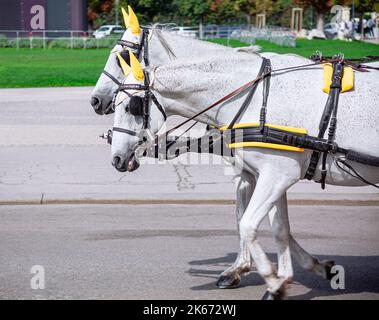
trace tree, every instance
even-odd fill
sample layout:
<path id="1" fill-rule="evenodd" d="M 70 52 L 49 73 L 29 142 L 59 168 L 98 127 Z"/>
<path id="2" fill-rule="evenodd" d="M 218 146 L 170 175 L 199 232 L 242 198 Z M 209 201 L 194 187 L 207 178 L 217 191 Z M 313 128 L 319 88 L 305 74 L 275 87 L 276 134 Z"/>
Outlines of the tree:
<path id="1" fill-rule="evenodd" d="M 187 20 L 187 23 L 194 24 L 202 23 L 206 15 L 210 13 L 210 5 L 208 1 L 200 0 L 176 0 L 174 2 L 177 7 L 178 7 L 181 16 L 185 17 L 185 20 Z"/>
<path id="2" fill-rule="evenodd" d="M 355 0 L 354 5 L 355 3 L 355 11 L 359 13 L 359 15 L 361 23 L 360 25 L 361 29 L 361 36 L 364 37 L 364 26 L 363 21 L 365 13 L 376 11 L 376 9 L 379 9 L 379 5 L 378 0 Z M 352 1 L 350 0 L 349 2 L 351 5 Z"/>
<path id="3" fill-rule="evenodd" d="M 207 18 L 208 22 L 222 24 L 227 24 L 225 23 L 231 20 L 234 22 L 240 20 L 241 14 L 237 12 L 236 11 L 234 5 L 235 1 L 229 0 L 209 0 L 210 7 L 210 11 L 211 11 L 207 16 Z"/>
<path id="4" fill-rule="evenodd" d="M 248 24 L 252 24 L 252 20 L 253 16 L 260 13 L 264 13 L 269 14 L 273 11 L 274 7 L 275 7 L 276 1 L 272 0 L 238 0 L 236 1 L 235 2 L 235 9 L 245 14 L 247 19 Z"/>
<path id="5" fill-rule="evenodd" d="M 334 4 L 334 0 L 296 0 L 295 3 L 305 6 L 305 7 L 310 6 L 314 8 L 316 15 L 316 25 L 317 29 L 323 32 L 324 28 L 325 21 L 325 17 L 326 13 L 328 13 Z"/>
<path id="6" fill-rule="evenodd" d="M 314 10 L 316 14 L 316 25 L 317 29 L 323 32 L 324 28 L 325 20 L 325 15 L 330 11 L 334 4 L 335 5 L 346 5 L 351 6 L 352 2 L 352 0 L 295 0 L 295 3 L 299 5 L 303 5 L 305 7 L 312 7 Z M 362 2 L 375 2 L 375 0 L 355 0 L 355 3 Z"/>
<path id="7" fill-rule="evenodd" d="M 135 10 L 134 10 L 139 18 L 140 18 L 142 23 L 148 23 L 157 22 L 157 15 L 166 17 L 171 15 L 175 9 L 176 6 L 174 5 L 172 0 L 134 0 L 131 5 Z M 128 2 L 131 3 L 131 1 Z"/>
<path id="8" fill-rule="evenodd" d="M 92 27 L 92 28 L 96 28 L 105 23 L 107 23 L 111 22 L 110 19 L 110 14 L 112 10 L 113 6 L 113 1 L 115 0 L 104 0 L 106 1 L 98 0 L 87 0 L 87 5 L 88 9 L 87 12 L 89 23 Z"/>

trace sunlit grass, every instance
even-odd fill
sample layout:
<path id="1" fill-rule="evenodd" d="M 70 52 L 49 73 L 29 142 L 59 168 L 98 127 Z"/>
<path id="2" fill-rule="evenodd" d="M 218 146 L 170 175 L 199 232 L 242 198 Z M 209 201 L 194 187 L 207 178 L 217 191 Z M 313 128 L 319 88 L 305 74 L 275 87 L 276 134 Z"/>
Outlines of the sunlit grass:
<path id="1" fill-rule="evenodd" d="M 49 49 L 45 50 L 41 49 L 0 49 L 0 88 L 25 87 L 43 87 L 66 86 L 91 86 L 95 84 L 102 70 L 109 55 L 109 49 L 77 49 L 73 50 L 67 49 Z M 267 41 L 257 41 L 257 44 L 261 46 L 263 52 L 293 53 L 308 57 L 317 50 L 321 51 L 325 55 L 333 55 L 340 52 L 344 53 L 346 57 L 354 58 L 370 55 L 379 55 L 379 45 L 360 42 L 349 42 L 334 40 L 314 40 L 298 39 L 296 48 L 278 46 Z M 229 45 L 235 47 L 245 46 L 245 43 L 235 40 L 230 40 Z M 227 39 L 211 39 L 210 41 L 219 43 L 225 45 L 228 43 Z"/>

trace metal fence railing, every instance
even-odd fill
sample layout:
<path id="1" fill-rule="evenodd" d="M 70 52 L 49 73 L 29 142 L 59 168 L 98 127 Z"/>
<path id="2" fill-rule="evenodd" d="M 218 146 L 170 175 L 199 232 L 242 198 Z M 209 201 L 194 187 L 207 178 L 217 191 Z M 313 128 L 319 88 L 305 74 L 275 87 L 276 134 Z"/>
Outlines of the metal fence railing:
<path id="1" fill-rule="evenodd" d="M 235 39 L 250 44 L 254 44 L 258 40 L 265 40 L 276 44 L 280 46 L 296 47 L 296 33 L 287 28 L 275 27 L 268 27 L 260 28 L 245 26 L 205 26 L 203 32 L 203 38 L 209 38 L 213 37 L 218 38 L 227 38 L 229 43 L 229 39 Z"/>
<path id="2" fill-rule="evenodd" d="M 253 26 L 250 30 L 251 36 L 256 40 L 265 40 L 280 46 L 295 47 L 296 45 L 296 33 L 288 29 L 283 28 L 275 27 L 255 28 Z"/>
<path id="3" fill-rule="evenodd" d="M 271 27 L 258 28 L 250 26 L 243 25 L 237 26 L 224 26 L 212 25 L 203 27 L 202 37 L 206 39 L 209 38 L 224 38 L 228 39 L 228 45 L 231 39 L 236 39 L 251 45 L 253 44 L 258 40 L 265 40 L 276 44 L 280 46 L 296 47 L 296 33 L 287 28 L 275 27 Z"/>
<path id="4" fill-rule="evenodd" d="M 78 30 L 54 30 L 32 31 L 10 30 L 0 30 L 0 48 L 31 48 L 29 49 L 37 48 L 41 48 L 45 49 L 50 48 L 62 48 L 73 49 L 80 48 L 84 49 L 95 48 L 111 48 L 114 46 L 116 39 L 120 39 L 120 34 L 115 33 L 103 38 L 95 38 L 93 34 L 95 32 Z"/>
<path id="5" fill-rule="evenodd" d="M 73 30 L 40 30 L 32 31 L 10 30 L 0 30 L 0 48 L 8 47 L 9 48 L 41 48 L 45 49 L 52 48 L 60 48 L 75 49 L 80 48 L 84 49 L 97 48 L 112 48 L 116 40 L 121 36 L 122 32 L 114 33 L 109 36 L 101 38 L 95 37 L 93 31 Z M 266 40 L 281 46 L 296 46 L 296 34 L 288 29 L 273 27 L 257 28 L 244 25 L 233 26 L 211 25 L 207 25 L 202 27 L 177 27 L 173 28 L 172 32 L 186 36 L 203 39 L 216 38 L 222 38 L 227 39 L 228 46 L 231 39 L 236 39 L 248 44 L 252 45 L 258 40 Z"/>

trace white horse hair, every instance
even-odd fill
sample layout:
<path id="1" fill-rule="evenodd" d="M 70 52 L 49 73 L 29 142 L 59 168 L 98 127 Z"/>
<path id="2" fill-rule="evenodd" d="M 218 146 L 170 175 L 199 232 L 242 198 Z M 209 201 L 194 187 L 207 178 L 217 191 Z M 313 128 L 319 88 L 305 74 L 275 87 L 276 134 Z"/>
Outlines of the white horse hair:
<path id="1" fill-rule="evenodd" d="M 273 294 L 283 294 L 287 283 L 292 279 L 293 274 L 290 251 L 312 269 L 316 265 L 293 241 L 290 235 L 287 213 L 286 190 L 303 178 L 309 163 L 311 152 L 307 151 L 302 153 L 255 148 L 235 149 L 235 165 L 242 167 L 247 181 L 255 188 L 250 198 L 249 190 L 245 190 L 247 204 L 242 217 L 239 222 L 240 240 L 240 260 L 248 263 L 251 254 L 259 273 L 266 282 L 269 292 Z M 179 59 L 151 70 L 153 81 L 151 88 L 168 113 L 180 115 L 188 118 L 241 85 L 255 78 L 261 63 L 261 57 L 241 52 L 226 52 L 222 55 L 187 59 Z M 318 125 L 327 97 L 321 90 L 323 76 L 321 67 L 311 67 L 306 70 L 287 72 L 272 76 L 268 110 L 268 122 L 281 125 L 307 128 L 310 135 L 317 135 Z M 378 107 L 379 95 L 377 88 L 379 78 L 376 72 L 356 73 L 356 90 L 341 95 L 340 99 L 336 140 L 341 147 L 358 151 L 375 156 L 379 156 L 379 133 L 377 126 L 379 119 Z M 273 224 L 279 251 L 279 269 L 277 273 L 257 241 L 257 232 L 262 219 L 269 214 L 277 219 Z M 242 99 L 232 99 L 222 105 L 198 117 L 198 121 L 218 127 L 229 123 L 239 108 Z M 121 157 L 124 162 L 129 161 L 138 142 L 138 138 L 114 131 L 112 146 L 112 157 Z M 116 109 L 114 126 L 137 131 L 141 130 L 141 119 L 125 112 L 125 106 L 130 100 L 124 93 L 120 93 L 116 100 L 123 101 Z M 360 186 L 362 183 L 343 172 L 333 164 L 333 158 L 328 155 L 327 164 L 328 173 L 326 183 L 344 186 Z M 310 61 L 301 57 L 269 54 L 274 69 L 310 63 Z M 240 122 L 257 122 L 262 101 L 262 86 L 260 85 L 249 107 Z M 354 163 L 355 169 L 375 183 L 379 182 L 379 168 Z M 150 130 L 155 134 L 164 123 L 162 114 L 151 106 Z M 130 72 L 124 83 L 139 83 Z M 320 167 L 313 178 L 316 182 L 320 177 Z M 237 266 L 242 267 L 238 260 L 232 269 Z M 130 93 L 139 95 L 141 93 L 131 91 Z"/>

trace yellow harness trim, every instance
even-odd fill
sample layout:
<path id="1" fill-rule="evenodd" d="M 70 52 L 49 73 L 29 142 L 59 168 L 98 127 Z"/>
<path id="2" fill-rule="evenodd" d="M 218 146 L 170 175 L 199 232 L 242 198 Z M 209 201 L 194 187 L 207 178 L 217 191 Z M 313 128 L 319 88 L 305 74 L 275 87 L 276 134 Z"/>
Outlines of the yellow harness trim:
<path id="1" fill-rule="evenodd" d="M 351 91 L 354 87 L 354 72 L 352 68 L 350 67 L 346 67 L 345 65 L 344 69 L 342 81 L 341 86 L 342 87 L 341 92 Z M 330 87 L 332 82 L 333 68 L 332 64 L 328 63 L 327 63 L 323 65 L 324 73 L 324 77 L 323 90 L 326 94 L 330 92 Z"/>
<path id="2" fill-rule="evenodd" d="M 232 149 L 238 148 L 255 147 L 274 149 L 280 150 L 300 152 L 304 152 L 304 148 L 302 148 L 291 146 L 262 142 L 238 142 L 234 143 L 228 144 L 228 147 Z M 306 134 L 308 133 L 307 129 L 284 126 L 279 125 L 265 124 L 265 126 L 270 128 L 277 129 L 288 132 L 302 134 Z M 239 129 L 249 127 L 257 127 L 260 125 L 257 121 L 252 123 L 241 123 L 233 125 L 233 129 Z M 227 124 L 219 129 L 222 132 L 226 131 L 228 127 Z"/>
<path id="3" fill-rule="evenodd" d="M 300 148 L 291 146 L 275 144 L 271 143 L 257 142 L 241 142 L 237 143 L 227 144 L 230 149 L 240 148 L 253 147 L 267 148 L 272 149 L 273 149 L 289 151 L 302 152 L 304 151 L 304 148 Z"/>
<path id="4" fill-rule="evenodd" d="M 278 125 L 266 124 L 265 125 L 265 126 L 270 128 L 277 129 L 289 132 L 302 134 L 306 134 L 309 132 L 305 129 Z M 233 129 L 238 129 L 248 127 L 258 127 L 260 124 L 257 122 L 254 122 L 250 123 L 243 123 L 235 124 L 233 127 Z M 228 128 L 227 124 L 219 129 L 222 133 L 223 132 Z"/>

